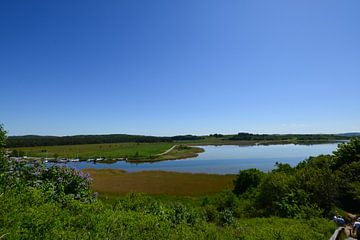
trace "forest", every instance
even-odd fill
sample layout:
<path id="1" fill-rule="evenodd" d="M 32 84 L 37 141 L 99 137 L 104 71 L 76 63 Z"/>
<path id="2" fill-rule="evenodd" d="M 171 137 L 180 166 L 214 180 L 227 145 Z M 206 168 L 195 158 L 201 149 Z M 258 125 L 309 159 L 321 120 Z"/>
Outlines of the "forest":
<path id="1" fill-rule="evenodd" d="M 343 135 L 329 134 L 262 134 L 240 133 L 236 134 L 238 135 L 234 135 L 228 138 L 228 140 L 244 140 L 251 141 L 249 140 L 262 141 L 283 141 L 290 140 L 302 142 L 300 141 L 328 141 L 345 140 L 350 138 L 348 137 Z"/>
<path id="2" fill-rule="evenodd" d="M 186 140 L 195 140 L 202 139 L 202 137 L 187 135 L 168 137 L 144 136 L 138 135 L 116 134 L 109 134 L 107 135 L 86 135 L 64 136 L 61 137 L 57 136 L 39 136 L 35 135 L 17 136 L 10 136 L 7 140 L 7 147 L 22 147 L 45 146 L 67 145 L 88 144 L 114 143 L 135 142 L 143 143 L 164 142 L 168 142 Z"/>

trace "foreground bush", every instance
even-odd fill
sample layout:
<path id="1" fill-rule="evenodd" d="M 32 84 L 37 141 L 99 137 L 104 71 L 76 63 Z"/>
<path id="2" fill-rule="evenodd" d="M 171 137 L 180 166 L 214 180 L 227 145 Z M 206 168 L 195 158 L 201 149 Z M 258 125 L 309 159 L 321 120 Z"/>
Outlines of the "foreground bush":
<path id="1" fill-rule="evenodd" d="M 45 193 L 37 189 L 19 189 L 16 191 L 12 190 L 0 196 L 0 236 L 6 234 L 5 239 L 247 239 L 251 240 L 256 239 L 328 239 L 334 229 L 333 223 L 324 219 L 302 220 L 273 218 L 239 219 L 220 227 L 212 223 L 205 221 L 204 217 L 196 206 L 188 206 L 182 203 L 164 203 L 151 197 L 138 194 L 131 194 L 116 201 L 112 204 L 105 204 L 100 201 L 90 203 L 86 203 L 67 197 L 66 203 L 48 199 Z"/>
<path id="2" fill-rule="evenodd" d="M 331 155 L 321 155 L 316 157 L 312 157 L 299 163 L 295 168 L 287 164 L 277 164 L 275 169 L 268 173 L 262 173 L 257 169 L 241 170 L 235 182 L 235 187 L 234 192 L 238 195 L 242 202 L 246 202 L 248 209 L 243 209 L 242 215 L 253 217 L 259 217 L 270 216 L 298 218 L 329 217 L 334 214 L 334 209 L 339 208 L 356 213 L 360 212 L 360 177 L 359 173 L 360 169 L 360 139 L 355 138 L 346 143 L 340 144 L 337 150 Z"/>
<path id="3" fill-rule="evenodd" d="M 72 198 L 88 202 L 95 200 L 95 196 L 90 188 L 90 185 L 92 180 L 89 175 L 80 171 L 76 171 L 75 169 L 59 166 L 46 167 L 44 164 L 36 162 L 31 164 L 21 161 L 10 161 L 6 159 L 2 159 L 1 163 L 3 167 L 0 178 L 0 193 L 12 189 L 26 186 L 27 187 L 41 190 L 49 193 L 47 196 L 53 199 L 60 201 L 65 197 L 72 197 Z"/>

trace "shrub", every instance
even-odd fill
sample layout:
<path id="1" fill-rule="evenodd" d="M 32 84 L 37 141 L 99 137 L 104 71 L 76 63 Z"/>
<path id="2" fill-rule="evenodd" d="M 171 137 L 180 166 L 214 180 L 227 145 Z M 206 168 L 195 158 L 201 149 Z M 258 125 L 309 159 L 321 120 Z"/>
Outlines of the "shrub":
<path id="1" fill-rule="evenodd" d="M 92 180 L 88 174 L 78 171 L 74 169 L 61 166 L 56 166 L 46 167 L 43 163 L 37 162 L 30 164 L 26 162 L 17 160 L 18 161 L 12 161 L 5 159 L 4 162 L 6 162 L 7 168 L 3 173 L 3 183 L 0 187 L 4 192 L 7 189 L 25 186 L 42 190 L 50 193 L 51 198 L 55 200 L 61 201 L 64 196 L 72 197 L 72 198 L 84 201 L 91 201 L 95 199 L 90 187 L 91 181 Z"/>
<path id="2" fill-rule="evenodd" d="M 236 179 L 234 181 L 234 193 L 238 195 L 240 195 L 253 188 L 256 188 L 260 183 L 262 178 L 265 174 L 259 170 L 257 169 L 248 169 L 246 170 L 241 170 L 238 175 Z"/>
<path id="3" fill-rule="evenodd" d="M 294 187 L 295 178 L 293 176 L 283 173 L 279 172 L 277 173 L 270 173 L 264 178 L 259 186 L 259 193 L 257 199 L 257 206 L 263 210 L 264 215 L 276 215 L 278 216 L 283 215 L 284 205 L 284 200 L 285 202 L 289 201 L 285 198 L 291 198 L 288 200 L 292 201 L 292 191 Z"/>
<path id="4" fill-rule="evenodd" d="M 349 164 L 353 162 L 357 162 L 360 161 L 360 139 L 358 138 L 352 138 L 349 142 L 340 144 L 339 145 L 336 151 L 333 152 L 335 160 L 334 169 L 338 169 L 340 167 L 345 164 Z"/>

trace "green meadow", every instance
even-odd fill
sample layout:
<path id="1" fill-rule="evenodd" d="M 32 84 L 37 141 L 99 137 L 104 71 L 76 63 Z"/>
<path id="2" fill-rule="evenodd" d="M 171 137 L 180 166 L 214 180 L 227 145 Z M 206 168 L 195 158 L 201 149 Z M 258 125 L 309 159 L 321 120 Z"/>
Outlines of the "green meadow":
<path id="1" fill-rule="evenodd" d="M 18 151 L 27 156 L 36 157 L 47 157 L 51 158 L 56 157 L 60 157 L 73 158 L 78 157 L 84 159 L 99 157 L 104 157 L 109 159 L 118 158 L 150 158 L 156 155 L 164 152 L 170 148 L 175 144 L 171 143 L 165 143 L 161 142 L 159 143 L 115 143 L 93 144 L 70 145 L 52 146 L 38 146 L 32 147 L 14 148 Z"/>

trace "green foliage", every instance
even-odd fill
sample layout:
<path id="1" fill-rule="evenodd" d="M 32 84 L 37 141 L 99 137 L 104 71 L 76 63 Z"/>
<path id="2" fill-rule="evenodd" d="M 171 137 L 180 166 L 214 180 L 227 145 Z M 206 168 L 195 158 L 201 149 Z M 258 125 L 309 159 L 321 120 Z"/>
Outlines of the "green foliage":
<path id="1" fill-rule="evenodd" d="M 4 130 L 3 125 L 0 124 L 0 192 L 4 185 L 5 187 L 7 183 L 7 179 L 5 175 L 6 171 L 8 171 L 9 167 L 9 163 L 5 156 L 6 135 L 6 131 Z M 1 191 L 0 193 L 1 195 Z"/>
<path id="2" fill-rule="evenodd" d="M 205 214 L 205 218 L 209 221 L 211 221 L 217 224 L 222 226 L 226 224 L 230 224 L 234 222 L 235 218 L 241 216 L 239 211 L 240 207 L 240 202 L 236 195 L 230 191 L 224 191 L 212 197 L 207 197 L 203 199 L 201 204 L 203 213 Z"/>
<path id="3" fill-rule="evenodd" d="M 22 136 L 13 136 L 9 137 L 8 147 L 22 147 L 45 146 L 65 145 L 88 144 L 117 143 L 133 142 L 140 143 L 170 142 L 177 141 L 194 140 L 198 140 L 203 139 L 203 137 L 190 135 L 182 135 L 171 137 L 166 137 L 144 136 L 138 135 L 116 134 L 110 134 L 108 135 L 80 135 L 59 137 L 55 136 L 38 136 L 34 135 Z"/>
<path id="4" fill-rule="evenodd" d="M 268 215 L 284 215 L 284 207 L 282 207 L 286 198 L 291 198 L 290 201 L 292 201 L 292 190 L 295 184 L 295 180 L 294 176 L 290 175 L 280 172 L 275 172 L 269 174 L 265 176 L 259 187 L 259 192 L 256 205 L 258 203 L 259 208 L 263 210 L 263 214 Z"/>
<path id="5" fill-rule="evenodd" d="M 359 162 L 360 160 L 360 139 L 358 138 L 352 138 L 348 143 L 344 143 L 340 144 L 336 151 L 334 151 L 335 163 L 335 167 L 336 169 L 345 164 L 349 164 L 353 162 Z"/>
<path id="6" fill-rule="evenodd" d="M 35 146 L 37 147 L 17 148 L 16 150 L 28 156 L 37 157 L 52 157 L 56 158 L 61 157 L 67 158 L 70 157 L 79 158 L 84 160 L 90 158 L 104 157 L 109 159 L 124 158 L 132 158 L 136 155 L 140 159 L 148 159 L 152 155 L 156 155 L 161 153 L 169 149 L 174 144 L 165 142 L 163 143 L 127 143 L 105 144 L 91 144 L 73 145 L 53 146 L 49 146 L 44 149 L 44 147 Z"/>
<path id="7" fill-rule="evenodd" d="M 234 135 L 227 139 L 230 140 L 235 140 L 239 141 L 243 140 L 248 141 L 288 141 L 305 143 L 308 142 L 324 142 L 348 139 L 348 137 L 344 136 L 329 134 L 261 134 L 241 133 L 236 134 L 238 135 Z"/>
<path id="8" fill-rule="evenodd" d="M 20 150 L 15 149 L 11 151 L 10 156 L 13 157 L 23 157 L 25 154 L 25 152 Z"/>
<path id="9" fill-rule="evenodd" d="M 66 204 L 49 200 L 48 193 L 35 189 L 10 190 L 1 196 L 0 209 L 0 233 L 7 233 L 7 239 L 210 239 L 236 239 L 232 229 L 219 229 L 214 225 L 205 221 L 194 207 L 189 207 L 179 203 L 167 205 L 145 196 L 131 194 L 113 205 L 105 205 L 100 202 L 84 203 L 68 197 Z"/>
<path id="10" fill-rule="evenodd" d="M 238 195 L 240 195 L 244 193 L 250 189 L 255 188 L 259 185 L 262 178 L 265 174 L 259 170 L 257 169 L 248 169 L 246 170 L 241 170 L 238 175 L 234 182 L 234 193 Z"/>
<path id="11" fill-rule="evenodd" d="M 7 139 L 6 135 L 6 131 L 5 131 L 3 126 L 4 125 L 0 124 L 0 151 L 4 151 L 4 149 L 6 145 L 6 139 Z"/>
<path id="12" fill-rule="evenodd" d="M 334 156 L 335 162 L 333 166 L 335 175 L 338 177 L 339 183 L 339 198 L 340 206 L 345 208 L 350 211 L 359 212 L 360 210 L 360 192 L 359 188 L 360 182 L 360 139 L 354 137 L 349 143 L 345 144 L 341 144 L 338 149 L 334 152 Z"/>
<path id="13" fill-rule="evenodd" d="M 258 171 L 252 169 L 240 172 L 235 182 L 235 187 L 234 192 L 240 194 L 240 198 L 249 206 L 244 216 L 274 216 L 304 218 L 308 218 L 320 216 L 329 216 L 336 205 L 350 211 L 359 212 L 360 200 L 360 139 L 353 139 L 348 143 L 340 144 L 334 155 L 321 155 L 316 157 L 312 157 L 300 163 L 294 168 L 287 164 L 276 163 L 277 168 L 261 177 L 254 177 L 260 175 Z M 247 189 L 251 189 L 250 193 Z"/>
<path id="14" fill-rule="evenodd" d="M 108 135 L 86 135 L 66 136 L 62 137 L 52 136 L 37 136 L 33 135 L 23 136 L 13 136 L 9 137 L 8 142 L 8 147 L 21 147 L 44 146 L 65 145 L 88 144 L 116 143 L 131 142 L 141 142 L 145 143 L 160 142 L 170 142 L 173 140 L 169 137 L 142 136 L 138 135 L 116 134 L 110 134 Z"/>
<path id="15" fill-rule="evenodd" d="M 3 169 L 1 176 L 0 192 L 5 192 L 11 189 L 29 187 L 33 189 L 38 189 L 48 193 L 51 199 L 59 201 L 66 201 L 67 197 L 69 197 L 84 201 L 92 201 L 94 200 L 92 192 L 90 188 L 91 180 L 89 175 L 80 171 L 76 171 L 75 169 L 58 166 L 53 166 L 48 168 L 44 165 L 40 163 L 29 164 L 25 162 L 17 160 L 15 161 L 11 161 L 4 159 L 3 163 L 6 163 L 7 169 Z"/>
<path id="16" fill-rule="evenodd" d="M 216 134 L 210 134 L 209 137 L 222 138 L 225 136 L 223 134 L 219 134 L 215 133 Z"/>
<path id="17" fill-rule="evenodd" d="M 298 168 L 295 175 L 299 186 L 297 186 L 307 193 L 309 192 L 307 201 L 311 203 L 317 203 L 315 204 L 326 211 L 329 211 L 337 201 L 338 197 L 339 182 L 337 176 L 332 172 L 331 167 L 332 162 L 331 157 L 327 156 L 321 156 L 314 158 L 310 158 L 307 162 L 307 164 Z"/>
<path id="18" fill-rule="evenodd" d="M 275 164 L 276 168 L 271 172 L 280 172 L 288 174 L 293 174 L 295 172 L 293 168 L 288 164 L 285 164 L 277 162 Z"/>
<path id="19" fill-rule="evenodd" d="M 335 228 L 335 224 L 330 221 L 323 219 L 319 218 L 315 218 L 307 220 L 300 220 L 277 218 L 253 218 L 251 219 L 242 219 L 238 220 L 234 226 L 236 230 L 238 239 L 251 240 L 279 239 L 286 240 L 311 240 L 315 239 L 319 240 L 324 239 L 329 239 Z"/>
<path id="20" fill-rule="evenodd" d="M 220 227 L 206 221 L 197 206 L 180 203 L 166 203 L 151 197 L 140 194 L 130 194 L 111 204 L 105 204 L 100 201 L 87 204 L 68 197 L 66 204 L 51 200 L 46 196 L 49 194 L 38 189 L 18 189 L 9 191 L 0 196 L 0 234 L 8 234 L 6 239 L 250 239 L 276 239 L 280 236 L 284 239 L 328 239 L 335 227 L 332 222 L 322 219 L 301 220 L 273 218 L 236 219 L 229 208 L 219 213 L 220 218 L 227 222 Z M 224 193 L 212 200 L 220 200 Z"/>

